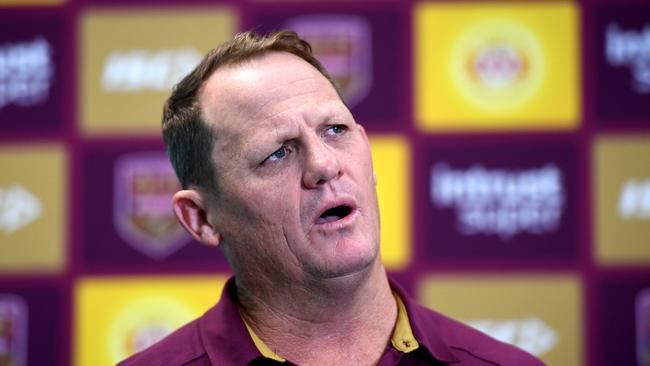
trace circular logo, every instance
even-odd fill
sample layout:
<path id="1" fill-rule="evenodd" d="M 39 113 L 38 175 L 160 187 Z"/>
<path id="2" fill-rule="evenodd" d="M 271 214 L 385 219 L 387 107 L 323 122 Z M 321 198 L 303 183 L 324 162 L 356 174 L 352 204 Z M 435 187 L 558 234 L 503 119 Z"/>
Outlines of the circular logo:
<path id="1" fill-rule="evenodd" d="M 449 65 L 451 78 L 454 85 L 463 97 L 474 105 L 482 109 L 493 111 L 507 110 L 521 105 L 531 98 L 539 90 L 544 72 L 544 62 L 543 53 L 538 41 L 525 26 L 509 20 L 491 20 L 474 25 L 461 34 L 452 49 Z"/>
<path id="2" fill-rule="evenodd" d="M 127 305 L 115 318 L 112 322 L 108 337 L 109 354 L 115 363 L 154 344 L 178 328 L 194 318 L 193 312 L 183 304 L 174 299 L 161 297 L 147 297 Z"/>

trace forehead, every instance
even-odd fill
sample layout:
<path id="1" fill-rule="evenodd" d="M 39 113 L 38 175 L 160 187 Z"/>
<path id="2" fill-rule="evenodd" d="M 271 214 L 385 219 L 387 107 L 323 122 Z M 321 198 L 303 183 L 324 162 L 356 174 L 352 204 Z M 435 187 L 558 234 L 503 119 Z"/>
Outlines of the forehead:
<path id="1" fill-rule="evenodd" d="M 342 103 L 333 86 L 316 68 L 297 56 L 284 52 L 272 52 L 235 65 L 228 65 L 215 71 L 206 82 L 199 96 L 199 100 L 204 120 L 216 130 L 218 136 L 231 132 L 258 128 L 256 124 L 265 121 L 270 122 L 279 114 L 296 109 L 308 101 L 312 109 L 324 105 Z"/>

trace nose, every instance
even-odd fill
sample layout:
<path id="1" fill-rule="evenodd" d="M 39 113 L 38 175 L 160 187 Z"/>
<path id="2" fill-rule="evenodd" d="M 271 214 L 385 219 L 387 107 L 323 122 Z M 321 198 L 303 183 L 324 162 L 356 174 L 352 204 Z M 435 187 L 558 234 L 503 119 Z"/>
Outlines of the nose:
<path id="1" fill-rule="evenodd" d="M 312 189 L 316 188 L 340 176 L 342 173 L 339 161 L 333 150 L 322 141 L 318 141 L 311 144 L 306 155 L 303 176 L 303 183 L 307 188 Z"/>

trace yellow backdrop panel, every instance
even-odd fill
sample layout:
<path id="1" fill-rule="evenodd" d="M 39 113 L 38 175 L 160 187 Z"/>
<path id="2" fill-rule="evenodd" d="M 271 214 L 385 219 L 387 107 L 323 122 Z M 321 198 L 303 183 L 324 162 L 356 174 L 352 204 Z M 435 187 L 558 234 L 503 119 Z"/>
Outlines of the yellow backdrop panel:
<path id="1" fill-rule="evenodd" d="M 515 4 L 443 3 L 420 3 L 415 6 L 414 22 L 415 32 L 415 114 L 417 125 L 425 132 L 444 130 L 498 130 L 569 129 L 576 127 L 580 116 L 579 77 L 578 12 L 574 4 L 565 2 Z"/>
<path id="2" fill-rule="evenodd" d="M 101 366 L 114 365 L 121 360 L 153 343 L 188 322 L 200 316 L 217 302 L 226 279 L 224 276 L 203 276 L 199 277 L 183 276 L 174 277 L 166 276 L 142 276 L 138 277 L 91 277 L 79 279 L 75 289 L 75 319 L 74 364 L 80 366 L 90 365 Z"/>

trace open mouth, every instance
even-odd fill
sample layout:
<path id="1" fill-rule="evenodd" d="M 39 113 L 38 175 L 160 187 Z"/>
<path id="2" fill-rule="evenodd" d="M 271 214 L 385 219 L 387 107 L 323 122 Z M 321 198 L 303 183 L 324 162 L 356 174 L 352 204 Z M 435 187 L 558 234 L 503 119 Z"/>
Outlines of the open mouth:
<path id="1" fill-rule="evenodd" d="M 340 205 L 329 209 L 323 212 L 320 217 L 316 220 L 316 224 L 321 224 L 333 222 L 342 219 L 350 214 L 352 211 L 351 207 L 344 205 Z"/>

